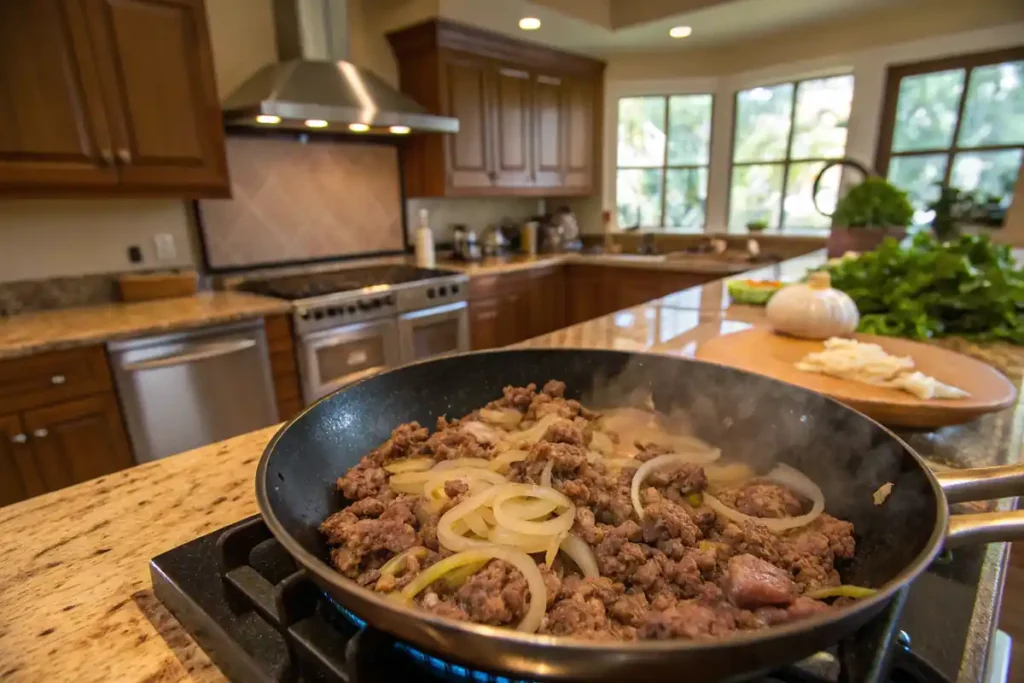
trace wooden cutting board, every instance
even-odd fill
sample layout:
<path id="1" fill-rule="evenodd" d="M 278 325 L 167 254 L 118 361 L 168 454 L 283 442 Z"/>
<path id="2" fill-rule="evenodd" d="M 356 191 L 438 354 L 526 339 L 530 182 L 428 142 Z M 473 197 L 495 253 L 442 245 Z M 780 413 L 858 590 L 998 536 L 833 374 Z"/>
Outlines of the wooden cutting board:
<path id="1" fill-rule="evenodd" d="M 697 348 L 695 358 L 760 374 L 827 395 L 889 426 L 933 428 L 967 422 L 983 414 L 1000 410 L 1012 405 L 1016 397 L 1016 388 L 1000 371 L 978 360 L 938 347 L 904 339 L 855 334 L 856 340 L 878 344 L 889 354 L 912 357 L 917 369 L 925 374 L 969 392 L 972 396 L 962 399 L 939 399 L 923 400 L 903 391 L 798 370 L 794 365 L 809 353 L 822 350 L 823 342 L 805 340 L 777 334 L 769 327 L 756 327 L 751 329 L 710 339 Z"/>

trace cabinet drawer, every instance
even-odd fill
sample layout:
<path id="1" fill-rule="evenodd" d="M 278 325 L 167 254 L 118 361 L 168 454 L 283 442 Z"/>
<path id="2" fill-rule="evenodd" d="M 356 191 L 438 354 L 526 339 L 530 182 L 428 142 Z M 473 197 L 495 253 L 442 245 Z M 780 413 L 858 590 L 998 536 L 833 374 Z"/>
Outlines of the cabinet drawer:
<path id="1" fill-rule="evenodd" d="M 0 413 L 12 412 L 58 402 L 95 393 L 112 390 L 110 372 L 104 349 L 101 345 L 77 349 L 42 353 L 24 358 L 0 361 Z"/>

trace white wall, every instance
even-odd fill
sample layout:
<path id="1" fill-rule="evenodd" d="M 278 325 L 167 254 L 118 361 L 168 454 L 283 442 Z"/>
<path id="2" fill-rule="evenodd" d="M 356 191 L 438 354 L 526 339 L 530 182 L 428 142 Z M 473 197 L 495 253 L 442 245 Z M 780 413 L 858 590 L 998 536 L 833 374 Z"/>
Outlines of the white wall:
<path id="1" fill-rule="evenodd" d="M 1024 22 L 994 28 L 976 30 L 856 51 L 822 58 L 779 64 L 761 69 L 721 76 L 650 80 L 615 80 L 614 75 L 606 82 L 602 206 L 612 212 L 615 229 L 615 163 L 617 139 L 617 100 L 622 97 L 649 94 L 713 93 L 715 97 L 710 155 L 707 218 L 707 230 L 712 232 L 726 231 L 733 118 L 734 96 L 737 91 L 761 85 L 819 76 L 853 73 L 855 80 L 853 101 L 849 124 L 846 155 L 870 164 L 874 162 L 882 113 L 886 73 L 889 66 L 972 52 L 993 50 L 1020 44 L 1024 38 Z M 1008 229 L 1017 222 L 1008 219 L 1003 237 L 1018 231 Z M 1017 212 L 1024 213 L 1024 199 L 1016 204 Z M 1024 245 L 1024 225 L 1020 225 L 1019 240 Z M 599 231 L 588 223 L 583 229 L 590 232 Z"/>

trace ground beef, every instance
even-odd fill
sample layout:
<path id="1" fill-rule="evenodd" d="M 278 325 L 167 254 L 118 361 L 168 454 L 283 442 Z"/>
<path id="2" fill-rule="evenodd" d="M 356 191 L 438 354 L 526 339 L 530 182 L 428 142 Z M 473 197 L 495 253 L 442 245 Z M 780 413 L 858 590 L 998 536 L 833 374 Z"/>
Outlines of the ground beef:
<path id="1" fill-rule="evenodd" d="M 638 638 L 703 638 L 768 627 L 834 609 L 831 605 L 803 596 L 814 589 L 840 584 L 837 562 L 854 557 L 853 525 L 825 514 L 809 525 L 779 534 L 753 521 L 734 522 L 718 515 L 701 499 L 709 484 L 703 468 L 689 464 L 650 473 L 641 492 L 642 515 L 637 515 L 629 493 L 635 468 L 609 468 L 589 450 L 600 416 L 566 397 L 563 382 L 549 381 L 538 392 L 535 385 L 508 388 L 488 407 L 521 411 L 525 430 L 547 415 L 558 416 L 522 461 L 512 464 L 505 475 L 512 481 L 538 483 L 547 464 L 552 464 L 552 484 L 577 506 L 572 532 L 591 547 L 601 576 L 584 579 L 575 563 L 562 554 L 549 566 L 538 564 L 546 589 L 547 609 L 539 632 L 597 640 L 630 640 Z M 398 426 L 388 440 L 337 481 L 339 490 L 351 503 L 321 524 L 334 567 L 366 588 L 388 593 L 400 590 L 428 567 L 452 552 L 439 546 L 436 527 L 442 515 L 470 495 L 466 480 L 445 480 L 441 502 L 394 491 L 387 485 L 390 475 L 382 466 L 403 458 L 424 457 L 438 461 L 468 457 L 490 459 L 503 449 L 503 431 L 483 422 L 475 411 L 459 419 L 437 418 L 434 433 L 414 422 Z M 419 607 L 439 616 L 513 628 L 523 618 L 531 597 L 527 582 L 518 570 L 501 560 L 492 560 L 457 586 L 439 580 L 414 599 Z M 807 502 L 780 485 L 757 481 L 714 492 L 723 503 L 752 517 L 788 518 L 806 511 Z M 396 573 L 380 574 L 384 563 L 412 546 L 424 546 L 428 551 L 409 557 Z M 670 451 L 667 447 L 637 442 L 637 459 L 644 462 Z M 620 444 L 619 434 L 608 434 L 612 444 Z"/>
<path id="2" fill-rule="evenodd" d="M 802 514 L 804 509 L 804 503 L 798 495 L 786 488 L 775 484 L 761 483 L 756 483 L 743 486 L 722 490 L 715 495 L 722 503 L 752 517 L 769 518 L 793 517 Z"/>

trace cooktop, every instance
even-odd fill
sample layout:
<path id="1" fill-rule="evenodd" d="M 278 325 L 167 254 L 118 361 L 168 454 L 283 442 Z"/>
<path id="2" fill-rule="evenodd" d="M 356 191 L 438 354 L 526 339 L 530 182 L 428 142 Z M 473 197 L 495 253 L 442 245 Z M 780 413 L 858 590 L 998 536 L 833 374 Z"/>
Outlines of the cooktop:
<path id="1" fill-rule="evenodd" d="M 394 286 L 427 281 L 432 279 L 460 275 L 455 271 L 419 268 L 406 265 L 386 265 L 327 272 L 265 278 L 246 281 L 240 288 L 246 291 L 291 300 L 300 300 L 330 294 L 355 291 L 371 287 Z"/>

